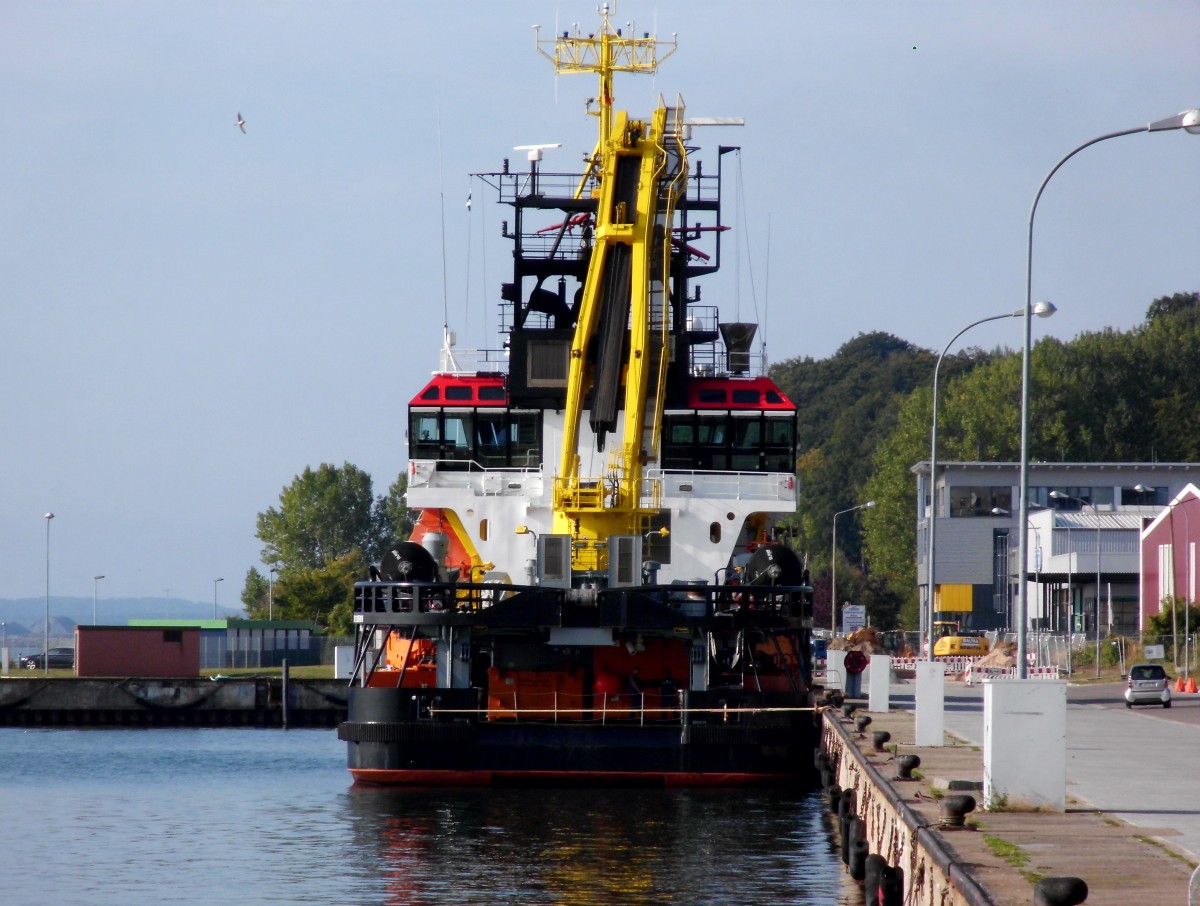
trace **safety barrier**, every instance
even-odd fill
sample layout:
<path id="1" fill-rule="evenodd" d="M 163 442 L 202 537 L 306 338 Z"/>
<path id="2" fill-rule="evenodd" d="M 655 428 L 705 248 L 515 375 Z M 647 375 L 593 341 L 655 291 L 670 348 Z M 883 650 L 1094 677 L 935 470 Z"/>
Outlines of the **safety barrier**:
<path id="1" fill-rule="evenodd" d="M 975 681 L 989 679 L 1016 679 L 1018 672 L 1016 667 L 1005 667 L 972 665 L 964 672 L 963 679 L 967 686 L 973 685 Z M 1031 666 L 1027 670 L 1027 676 L 1031 679 L 1048 679 L 1055 680 L 1060 679 L 1060 668 L 1056 666 L 1035 667 Z"/>
<path id="2" fill-rule="evenodd" d="M 971 666 L 980 660 L 981 657 L 953 656 L 951 657 L 936 657 L 933 662 L 941 664 L 946 674 L 962 674 Z M 892 662 L 892 670 L 915 670 L 918 663 L 926 662 L 925 658 L 907 657 L 893 657 Z"/>

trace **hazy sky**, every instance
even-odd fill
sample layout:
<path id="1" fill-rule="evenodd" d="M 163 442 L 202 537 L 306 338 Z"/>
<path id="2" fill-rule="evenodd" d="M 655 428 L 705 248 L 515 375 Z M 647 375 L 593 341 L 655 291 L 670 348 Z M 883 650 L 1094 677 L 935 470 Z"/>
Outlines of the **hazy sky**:
<path id="1" fill-rule="evenodd" d="M 98 573 L 101 597 L 161 596 L 210 601 L 219 576 L 221 607 L 235 608 L 247 569 L 260 561 L 254 519 L 306 465 L 351 462 L 371 473 L 381 494 L 406 465 L 405 405 L 434 367 L 445 313 L 464 347 L 494 346 L 498 284 L 509 276 L 499 222 L 510 215 L 469 173 L 526 165 L 515 145 L 561 141 L 544 166 L 572 171 L 594 141 L 595 120 L 582 116 L 592 77 L 556 77 L 534 49 L 531 25 L 594 28 L 596 2 L 69 2 L 5 0 L 0 14 L 0 275 L 4 322 L 0 404 L 0 598 L 45 593 L 46 511 L 57 514 L 50 527 L 51 595 L 90 596 Z M 656 77 L 617 77 L 617 105 L 645 115 L 658 95 L 683 96 L 692 115 L 745 116 L 746 126 L 698 132 L 703 145 L 734 144 L 726 221 L 741 238 L 720 276 L 704 284 L 704 301 L 763 324 L 770 358 L 826 357 L 860 332 L 882 330 L 936 350 L 969 322 L 1024 303 L 1026 224 L 1035 189 L 1058 159 L 1085 140 L 1200 106 L 1200 3 L 1196 2 L 857 2 L 626 0 L 614 18 L 680 42 Z M 1061 309 L 1037 335 L 1134 327 L 1157 296 L 1200 289 L 1200 137 L 1178 132 L 1117 138 L 1081 152 L 1053 178 L 1037 211 L 1033 292 Z M 1020 320 L 988 323 L 963 339 L 985 347 L 1020 344 Z"/>

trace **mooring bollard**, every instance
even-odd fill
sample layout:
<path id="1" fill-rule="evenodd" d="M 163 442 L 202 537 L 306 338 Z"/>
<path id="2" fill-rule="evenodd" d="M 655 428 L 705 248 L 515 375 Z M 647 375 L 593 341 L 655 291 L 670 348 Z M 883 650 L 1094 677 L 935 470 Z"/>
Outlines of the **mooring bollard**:
<path id="1" fill-rule="evenodd" d="M 881 879 L 882 872 L 887 868 L 887 863 L 884 857 L 876 853 L 869 853 L 865 860 L 863 883 L 864 899 L 867 906 L 875 906 L 879 903 Z"/>
<path id="2" fill-rule="evenodd" d="M 911 773 L 920 765 L 921 761 L 920 756 L 913 754 L 906 754 L 896 757 L 897 773 L 895 780 L 915 780 Z"/>
<path id="3" fill-rule="evenodd" d="M 872 717 L 869 715 L 863 714 L 865 715 L 860 715 L 855 718 L 855 726 L 861 738 L 866 729 L 872 722 Z"/>
<path id="4" fill-rule="evenodd" d="M 844 721 L 848 722 L 852 718 L 857 706 L 855 703 L 848 702 L 844 702 L 841 706 L 842 717 Z"/>
<path id="5" fill-rule="evenodd" d="M 1076 906 L 1085 902 L 1088 896 L 1088 886 L 1082 879 L 1075 877 L 1054 877 L 1040 879 L 1034 886 L 1034 901 L 1037 906 Z"/>
<path id="6" fill-rule="evenodd" d="M 942 825 L 948 827 L 965 827 L 965 816 L 976 808 L 976 801 L 973 796 L 965 794 L 946 795 L 941 801 L 940 808 L 942 819 Z"/>
<path id="7" fill-rule="evenodd" d="M 881 752 L 885 751 L 886 744 L 890 741 L 891 737 L 890 732 L 886 731 L 875 731 L 872 735 L 872 739 L 873 747 L 876 752 Z"/>

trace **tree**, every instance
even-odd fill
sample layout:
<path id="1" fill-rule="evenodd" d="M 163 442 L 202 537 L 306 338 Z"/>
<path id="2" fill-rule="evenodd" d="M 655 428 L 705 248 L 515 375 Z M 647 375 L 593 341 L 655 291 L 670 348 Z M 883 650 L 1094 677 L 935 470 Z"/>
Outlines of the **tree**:
<path id="1" fill-rule="evenodd" d="M 263 563 L 279 565 L 281 576 L 298 569 L 318 569 L 358 549 L 373 563 L 381 546 L 370 475 L 347 462 L 341 468 L 322 463 L 315 471 L 308 467 L 281 493 L 279 509 L 272 507 L 257 516 L 257 536 L 264 544 L 262 555 Z"/>
<path id="2" fill-rule="evenodd" d="M 402 472 L 391 485 L 386 496 L 381 496 L 377 501 L 377 517 L 380 527 L 380 537 L 385 545 L 400 540 L 405 540 L 410 537 L 415 523 L 415 511 L 408 508 L 406 503 L 407 483 L 407 474 Z"/>
<path id="3" fill-rule="evenodd" d="M 248 570 L 241 595 L 241 599 L 247 617 L 253 619 L 260 619 L 267 618 L 270 608 L 270 585 L 268 579 L 261 574 L 254 566 Z"/>
<path id="4" fill-rule="evenodd" d="M 274 610 L 277 619 L 312 621 L 323 627 L 330 633 L 336 635 L 348 635 L 353 633 L 353 585 L 361 576 L 363 566 L 359 551 L 355 550 L 347 555 L 328 562 L 321 567 L 299 567 L 281 573 L 274 587 Z"/>

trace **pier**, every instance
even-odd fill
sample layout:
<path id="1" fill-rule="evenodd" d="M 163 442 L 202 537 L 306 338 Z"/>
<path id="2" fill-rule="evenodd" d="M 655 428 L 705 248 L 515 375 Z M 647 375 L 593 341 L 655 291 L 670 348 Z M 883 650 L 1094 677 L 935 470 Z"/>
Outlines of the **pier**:
<path id="1" fill-rule="evenodd" d="M 916 746 L 912 685 L 892 685 L 888 712 L 870 712 L 860 700 L 851 715 L 832 707 L 823 714 L 821 749 L 817 755 L 838 834 L 844 826 L 862 842 L 844 840 L 849 869 L 870 854 L 878 867 L 883 865 L 899 899 L 878 900 L 922 906 L 1019 906 L 1055 903 L 1124 906 L 1134 903 L 1189 903 L 1189 884 L 1200 861 L 1200 779 L 1188 761 L 1200 736 L 1200 697 L 1178 698 L 1168 720 L 1159 713 L 1127 712 L 1119 703 L 1120 686 L 1069 691 L 1067 750 L 1067 806 L 1065 812 L 983 809 L 982 696 L 978 688 L 947 685 L 945 745 Z M 1047 899 L 1048 887 L 1072 888 L 1071 878 L 1086 884 L 1086 898 Z M 971 797 L 975 807 L 962 813 L 962 795 Z"/>
<path id="2" fill-rule="evenodd" d="M 346 718 L 346 684 L 344 680 L 291 679 L 279 675 L 200 678 L 64 678 L 35 676 L 6 678 L 0 685 L 0 727 L 304 727 L 333 728 Z"/>

